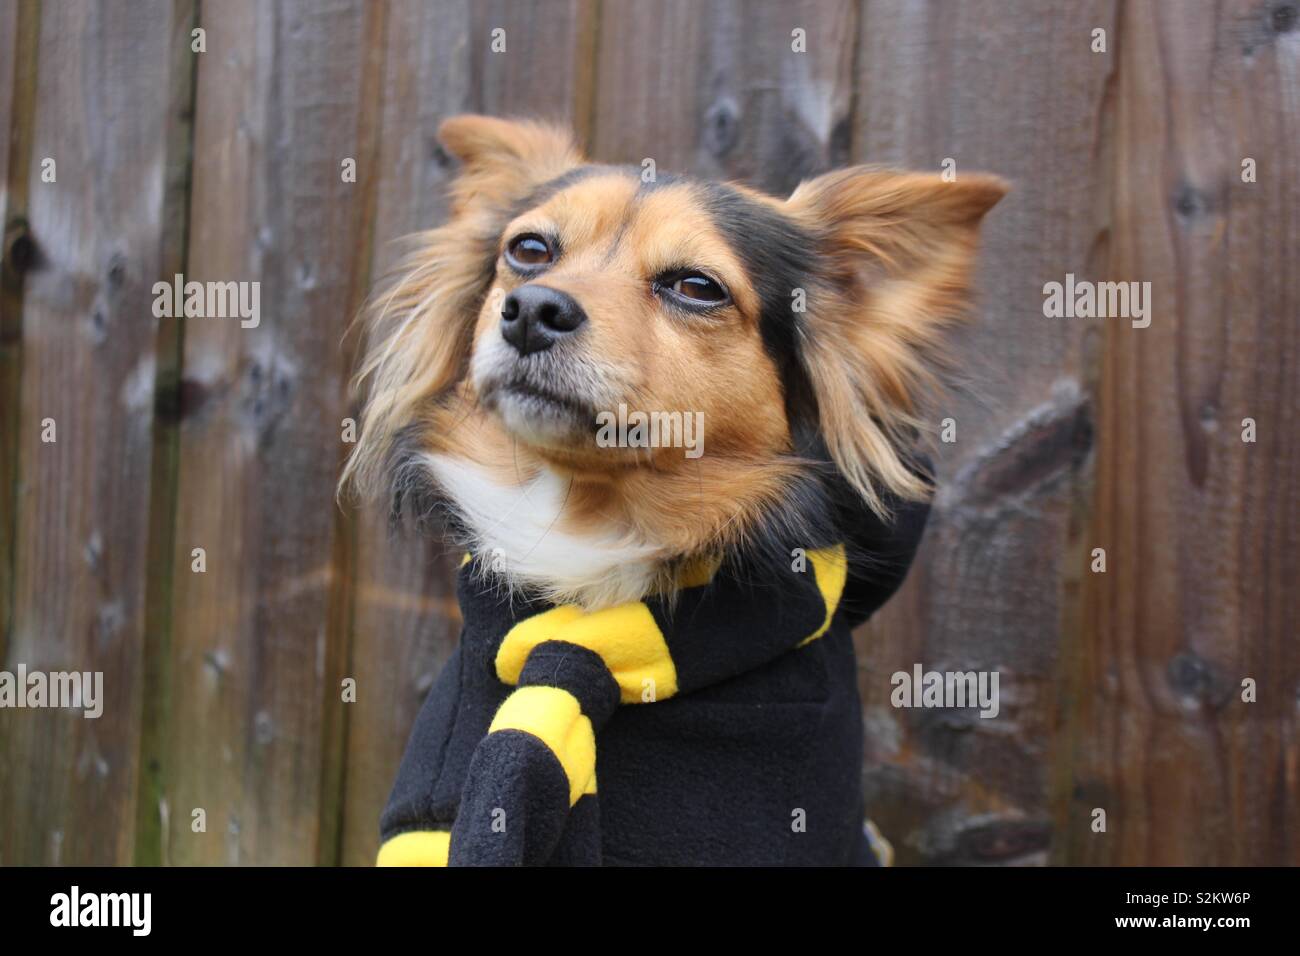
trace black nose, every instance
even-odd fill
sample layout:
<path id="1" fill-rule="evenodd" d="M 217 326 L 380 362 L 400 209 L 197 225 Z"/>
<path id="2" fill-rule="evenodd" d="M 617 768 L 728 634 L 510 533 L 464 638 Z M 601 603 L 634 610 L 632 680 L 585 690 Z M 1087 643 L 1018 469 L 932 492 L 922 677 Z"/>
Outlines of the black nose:
<path id="1" fill-rule="evenodd" d="M 568 294 L 542 285 L 526 284 L 516 289 L 504 299 L 501 309 L 501 336 L 522 355 L 543 351 L 551 347 L 556 341 L 578 329 L 587 318 L 580 305 Z"/>

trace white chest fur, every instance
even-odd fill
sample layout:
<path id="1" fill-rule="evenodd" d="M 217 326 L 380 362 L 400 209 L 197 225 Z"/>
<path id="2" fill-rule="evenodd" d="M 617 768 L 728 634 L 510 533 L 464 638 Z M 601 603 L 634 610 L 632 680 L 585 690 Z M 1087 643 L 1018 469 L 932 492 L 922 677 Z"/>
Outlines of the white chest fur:
<path id="1" fill-rule="evenodd" d="M 475 553 L 514 586 L 526 585 L 538 589 L 555 603 L 576 603 L 591 609 L 643 598 L 655 582 L 661 554 L 656 546 L 613 533 L 577 534 L 563 531 L 562 513 L 569 490 L 569 480 L 545 468 L 533 480 L 517 485 L 501 484 L 472 462 L 433 453 L 424 457 L 440 488 L 449 496 L 474 538 Z"/>

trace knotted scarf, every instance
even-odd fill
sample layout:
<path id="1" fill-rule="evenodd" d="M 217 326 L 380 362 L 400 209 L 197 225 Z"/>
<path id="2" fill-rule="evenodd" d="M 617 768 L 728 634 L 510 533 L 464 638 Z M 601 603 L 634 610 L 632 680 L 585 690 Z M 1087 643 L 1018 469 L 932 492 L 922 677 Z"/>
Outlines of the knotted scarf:
<path id="1" fill-rule="evenodd" d="M 618 707 L 651 707 L 755 669 L 822 637 L 830 627 L 846 583 L 847 565 L 844 545 L 794 554 L 783 580 L 756 582 L 706 566 L 687 571 L 677 592 L 588 613 L 574 606 L 531 607 L 497 639 L 487 638 L 495 680 L 509 689 L 472 751 L 452 819 L 436 829 L 412 829 L 388 836 L 380 854 L 380 864 L 527 865 L 564 863 L 593 865 L 602 863 L 597 755 L 603 729 Z M 404 763 L 402 774 L 415 777 L 446 770 L 446 754 L 429 767 Z M 473 718 L 449 713 L 449 738 Z M 408 751 L 408 761 L 425 759 Z"/>

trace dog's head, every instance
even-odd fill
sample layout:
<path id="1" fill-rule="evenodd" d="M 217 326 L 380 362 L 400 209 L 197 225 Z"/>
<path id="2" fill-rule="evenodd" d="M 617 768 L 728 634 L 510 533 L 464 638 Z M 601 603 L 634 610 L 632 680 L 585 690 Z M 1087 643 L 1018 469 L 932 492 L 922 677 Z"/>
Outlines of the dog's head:
<path id="1" fill-rule="evenodd" d="M 723 546 L 780 501 L 799 470 L 824 458 L 872 510 L 883 511 L 887 499 L 922 497 L 927 489 L 908 462 L 945 328 L 964 311 L 980 219 L 1006 190 L 996 177 L 967 174 L 947 183 L 938 176 L 856 167 L 813 178 L 783 201 L 746 188 L 585 162 L 565 132 L 543 125 L 466 115 L 445 121 L 439 138 L 463 167 L 453 185 L 450 221 L 422 237 L 374 308 L 376 328 L 362 374 L 371 381 L 360 440 L 347 473 L 377 491 L 410 478 L 410 463 L 441 455 L 471 461 L 501 482 L 525 484 L 546 470 L 567 481 L 565 523 L 650 541 L 662 557 Z M 708 438 L 703 456 L 685 455 L 680 443 L 601 442 L 601 424 L 623 412 L 692 416 Z"/>

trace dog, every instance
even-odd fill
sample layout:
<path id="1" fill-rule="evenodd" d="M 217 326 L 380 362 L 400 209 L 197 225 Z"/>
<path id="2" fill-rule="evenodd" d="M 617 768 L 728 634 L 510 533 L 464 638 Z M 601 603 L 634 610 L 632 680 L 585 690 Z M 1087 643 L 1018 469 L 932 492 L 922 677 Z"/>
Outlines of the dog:
<path id="1" fill-rule="evenodd" d="M 851 634 L 901 583 L 922 535 L 932 483 L 925 448 L 927 406 L 944 382 L 946 333 L 968 313 L 980 221 L 1008 189 L 996 176 L 963 173 L 959 178 L 865 167 L 836 170 L 804 182 L 785 200 L 749 188 L 586 161 L 565 129 L 541 123 L 462 115 L 443 122 L 440 143 L 458 163 L 446 224 L 422 234 L 369 308 L 368 347 L 357 378 L 366 395 L 359 439 L 344 468 L 343 485 L 391 502 L 394 516 L 454 537 L 466 550 L 457 584 L 465 624 L 460 644 L 422 707 L 382 821 L 381 864 L 876 864 L 887 854 L 862 815 L 862 730 Z"/>

